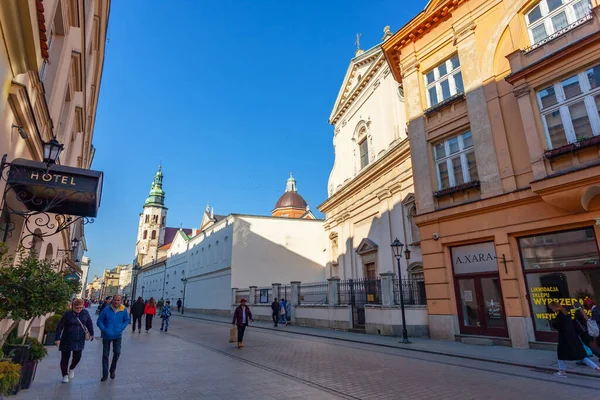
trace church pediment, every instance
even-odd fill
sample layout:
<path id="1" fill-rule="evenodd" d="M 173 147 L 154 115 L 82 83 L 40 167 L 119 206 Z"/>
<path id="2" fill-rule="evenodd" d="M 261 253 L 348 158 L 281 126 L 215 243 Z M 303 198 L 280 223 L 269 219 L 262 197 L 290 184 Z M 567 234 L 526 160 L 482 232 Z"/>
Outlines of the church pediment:
<path id="1" fill-rule="evenodd" d="M 378 249 L 378 245 L 369 239 L 368 238 L 364 238 L 360 243 L 357 248 L 356 252 L 360 255 L 376 252 Z"/>
<path id="2" fill-rule="evenodd" d="M 375 74 L 385 63 L 385 59 L 381 47 L 378 45 L 352 60 L 345 76 L 329 119 L 330 123 L 335 124 L 341 114 L 365 88 L 367 84 L 371 81 Z"/>

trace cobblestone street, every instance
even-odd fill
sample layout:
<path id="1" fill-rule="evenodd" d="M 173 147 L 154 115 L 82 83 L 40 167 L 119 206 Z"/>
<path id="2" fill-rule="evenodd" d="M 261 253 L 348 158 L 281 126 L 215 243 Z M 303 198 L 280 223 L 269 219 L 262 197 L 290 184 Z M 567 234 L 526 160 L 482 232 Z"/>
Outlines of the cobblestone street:
<path id="1" fill-rule="evenodd" d="M 290 398 L 317 399 L 353 398 L 360 399 L 425 399 L 429 400 L 468 399 L 542 399 L 591 398 L 600 388 L 600 379 L 575 376 L 560 380 L 549 374 L 522 368 L 407 351 L 302 336 L 281 332 L 248 329 L 244 348 L 239 350 L 227 342 L 229 326 L 223 324 L 174 317 L 168 334 L 155 329 L 149 334 L 131 334 L 129 330 L 124 333 L 123 348 L 116 379 L 101 383 L 101 341 L 88 343 L 74 380 L 68 384 L 61 384 L 58 366 L 59 353 L 53 348 L 49 349 L 50 355 L 39 365 L 36 378 L 31 388 L 20 392 L 16 399 L 192 399 L 201 398 L 224 399 L 248 398 L 267 399 L 286 399 Z"/>

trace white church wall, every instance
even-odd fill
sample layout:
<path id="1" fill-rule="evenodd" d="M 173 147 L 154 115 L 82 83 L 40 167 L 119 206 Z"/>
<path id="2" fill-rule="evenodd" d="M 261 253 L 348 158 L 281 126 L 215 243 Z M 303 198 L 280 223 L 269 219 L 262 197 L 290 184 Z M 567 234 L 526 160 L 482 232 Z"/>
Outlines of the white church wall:
<path id="1" fill-rule="evenodd" d="M 231 271 L 229 267 L 227 269 L 197 276 L 189 277 L 186 289 L 185 306 L 186 310 L 199 310 L 203 312 L 221 312 L 229 314 L 231 307 Z"/>
<path id="2" fill-rule="evenodd" d="M 326 238 L 322 220 L 304 220 L 283 218 L 234 215 L 235 219 L 233 237 L 232 286 L 240 288 L 251 286 L 268 286 L 273 283 L 288 283 L 292 281 L 313 282 L 325 280 L 325 270 L 326 254 L 325 250 Z"/>

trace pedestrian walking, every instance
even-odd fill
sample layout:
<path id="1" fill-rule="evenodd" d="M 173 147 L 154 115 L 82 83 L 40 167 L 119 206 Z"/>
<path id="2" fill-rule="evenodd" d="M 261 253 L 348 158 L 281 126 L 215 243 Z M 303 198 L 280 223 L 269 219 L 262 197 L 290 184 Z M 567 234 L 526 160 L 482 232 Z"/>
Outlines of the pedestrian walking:
<path id="1" fill-rule="evenodd" d="M 280 302 L 280 310 L 279 315 L 280 321 L 279 319 L 280 324 L 287 326 L 287 320 L 286 316 L 287 312 L 286 311 L 287 306 L 287 302 L 283 297 Z"/>
<path id="2" fill-rule="evenodd" d="M 233 325 L 237 326 L 238 338 L 238 348 L 244 347 L 243 342 L 244 334 L 249 321 L 254 322 L 250 309 L 246 305 L 246 301 L 243 297 L 240 301 L 240 305 L 235 309 L 233 317 L 232 324 Z"/>
<path id="3" fill-rule="evenodd" d="M 553 302 L 548 305 L 557 315 L 552 325 L 558 332 L 558 344 L 557 348 L 558 368 L 560 370 L 553 375 L 562 378 L 567 378 L 565 360 L 580 361 L 599 372 L 600 368 L 592 360 L 588 358 L 588 353 L 576 330 L 574 322 L 564 307 L 557 302 Z"/>
<path id="4" fill-rule="evenodd" d="M 98 314 L 100 314 L 107 305 L 111 304 L 112 298 L 111 296 L 107 296 L 104 302 L 98 306 L 97 313 Z"/>
<path id="5" fill-rule="evenodd" d="M 61 354 L 60 366 L 62 374 L 62 383 L 68 383 L 70 379 L 74 379 L 74 371 L 80 360 L 82 355 L 86 340 L 93 340 L 94 331 L 92 319 L 87 310 L 84 309 L 84 301 L 80 299 L 73 300 L 72 310 L 65 312 L 62 316 L 56 328 L 56 344 Z M 69 367 L 69 361 L 72 353 L 72 359 Z"/>
<path id="6" fill-rule="evenodd" d="M 280 305 L 277 299 L 275 298 L 271 305 L 272 311 L 272 318 L 274 323 L 274 327 L 277 327 L 280 316 L 279 317 L 280 311 Z"/>
<path id="7" fill-rule="evenodd" d="M 152 327 L 152 325 L 153 317 L 156 315 L 157 309 L 156 303 L 153 297 L 151 297 L 148 303 L 145 307 L 144 311 L 145 317 L 146 315 L 145 324 L 146 332 L 147 334 Z"/>
<path id="8" fill-rule="evenodd" d="M 88 299 L 85 299 L 84 302 L 84 306 L 87 310 L 88 307 L 89 309 L 90 303 Z"/>
<path id="9" fill-rule="evenodd" d="M 121 295 L 115 295 L 110 306 L 104 309 L 98 318 L 97 325 L 101 330 L 103 339 L 102 376 L 101 381 L 106 381 L 110 371 L 110 378 L 115 380 L 115 372 L 118 360 L 121 354 L 122 334 L 123 330 L 128 326 L 130 318 L 125 308 L 121 303 Z M 112 361 L 109 369 L 108 363 L 109 359 L 111 342 L 112 343 L 113 355 Z"/>
<path id="10" fill-rule="evenodd" d="M 176 306 L 177 304 L 177 309 L 179 313 L 181 312 L 182 302 L 181 298 L 180 297 L 177 301 Z"/>
<path id="11" fill-rule="evenodd" d="M 171 301 L 167 300 L 165 305 L 161 311 L 160 318 L 162 318 L 160 331 L 162 331 L 167 332 L 169 327 L 171 313 L 170 306 L 170 302 Z"/>
<path id="12" fill-rule="evenodd" d="M 141 333 L 141 326 L 142 316 L 144 315 L 145 305 L 143 300 L 140 295 L 137 300 L 131 307 L 131 316 L 133 317 L 132 330 L 133 334 L 136 329 L 136 321 L 137 325 L 138 333 Z"/>
<path id="13" fill-rule="evenodd" d="M 593 355 L 600 358 L 600 349 L 596 342 L 596 338 L 591 335 L 596 334 L 588 323 L 590 319 L 582 307 L 576 307 L 574 317 L 575 327 L 577 332 L 581 340 L 591 351 Z"/>
<path id="14" fill-rule="evenodd" d="M 584 300 L 584 306 L 585 310 L 591 312 L 591 317 L 587 320 L 589 330 L 595 332 L 590 332 L 590 334 L 595 340 L 598 347 L 600 347 L 600 308 L 597 307 L 595 303 L 592 299 L 588 298 Z"/>

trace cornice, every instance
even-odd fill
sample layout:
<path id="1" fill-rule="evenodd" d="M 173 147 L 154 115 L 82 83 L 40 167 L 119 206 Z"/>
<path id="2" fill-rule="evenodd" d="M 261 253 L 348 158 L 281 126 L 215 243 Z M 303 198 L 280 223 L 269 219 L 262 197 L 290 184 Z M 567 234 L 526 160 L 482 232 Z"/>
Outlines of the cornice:
<path id="1" fill-rule="evenodd" d="M 410 147 L 408 137 L 393 147 L 382 157 L 371 164 L 367 169 L 356 176 L 349 182 L 320 205 L 316 208 L 321 212 L 326 213 L 342 203 L 350 197 L 362 189 L 365 185 L 365 183 L 372 182 L 375 176 L 379 175 L 384 171 L 396 166 L 406 159 L 410 158 Z M 388 190 L 400 190 L 397 186 L 402 184 L 398 183 L 391 186 Z"/>
<path id="2" fill-rule="evenodd" d="M 425 11 L 419 14 L 390 38 L 382 44 L 383 51 L 390 66 L 395 79 L 400 83 L 402 79 L 402 72 L 400 66 L 400 55 L 401 49 L 411 43 L 413 43 L 422 38 L 429 32 L 441 23 L 451 17 L 453 11 L 460 5 L 469 0 L 447 0 L 441 2 L 435 9 L 429 12 Z"/>
<path id="3" fill-rule="evenodd" d="M 345 84 L 348 88 L 351 81 L 359 67 L 371 62 L 375 61 L 370 69 L 368 69 L 365 75 L 362 79 L 350 92 L 346 97 L 347 89 L 342 95 L 342 98 L 345 98 L 338 106 L 329 123 L 335 125 L 354 102 L 364 91 L 375 75 L 380 69 L 380 68 L 385 62 L 385 58 L 381 52 L 379 52 L 363 61 L 361 59 L 361 64 L 355 64 L 353 71 Z M 374 88 L 375 88 L 379 85 L 377 84 Z"/>

